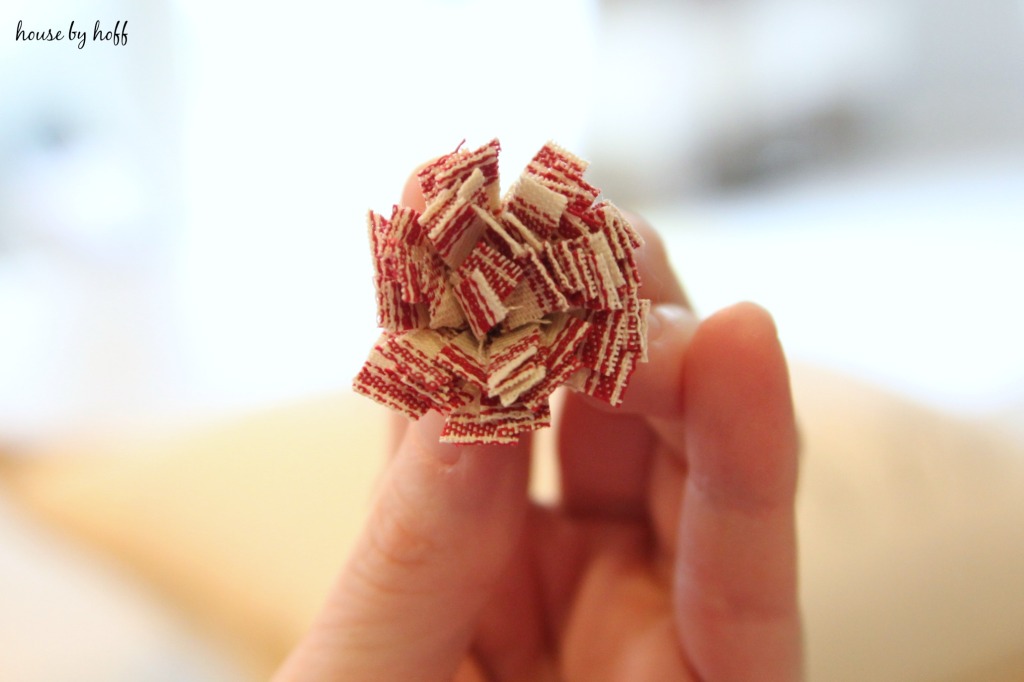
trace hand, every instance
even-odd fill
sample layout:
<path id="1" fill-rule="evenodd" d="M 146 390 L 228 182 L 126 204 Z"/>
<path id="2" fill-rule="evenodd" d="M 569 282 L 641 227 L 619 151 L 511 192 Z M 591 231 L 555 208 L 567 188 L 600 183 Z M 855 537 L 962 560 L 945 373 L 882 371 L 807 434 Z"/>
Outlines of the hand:
<path id="1" fill-rule="evenodd" d="M 530 438 L 512 446 L 452 446 L 437 443 L 443 419 L 432 413 L 396 433 L 394 453 L 386 469 L 367 525 L 316 623 L 279 671 L 276 680 L 415 681 L 553 681 L 796 680 L 801 678 L 801 630 L 797 599 L 794 500 L 797 471 L 797 440 L 785 362 L 771 317 L 753 304 L 739 304 L 698 323 L 654 233 L 637 220 L 647 243 L 638 254 L 644 283 L 641 295 L 653 300 L 648 364 L 638 366 L 621 407 L 613 409 L 580 394 L 567 394 L 557 429 L 562 499 L 551 509 L 529 500 Z M 415 183 L 408 184 L 403 201 L 423 208 Z"/>

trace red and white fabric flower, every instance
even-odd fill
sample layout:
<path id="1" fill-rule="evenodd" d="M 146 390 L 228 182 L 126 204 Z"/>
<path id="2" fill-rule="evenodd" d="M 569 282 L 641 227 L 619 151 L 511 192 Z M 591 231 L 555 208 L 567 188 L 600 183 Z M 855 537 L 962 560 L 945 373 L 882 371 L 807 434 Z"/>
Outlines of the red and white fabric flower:
<path id="1" fill-rule="evenodd" d="M 354 390 L 416 419 L 433 408 L 447 416 L 440 440 L 453 443 L 512 443 L 524 432 L 550 425 L 549 397 L 562 384 L 617 406 L 637 362 L 646 362 L 646 321 L 651 301 L 637 297 L 640 283 L 634 253 L 642 240 L 619 211 L 582 178 L 587 164 L 551 142 L 542 148 L 502 199 L 499 190 L 497 139 L 474 151 L 456 150 L 422 169 L 418 176 L 426 205 L 423 213 L 395 205 L 389 219 L 370 211 L 369 222 L 379 325 L 384 331 L 354 382 Z"/>

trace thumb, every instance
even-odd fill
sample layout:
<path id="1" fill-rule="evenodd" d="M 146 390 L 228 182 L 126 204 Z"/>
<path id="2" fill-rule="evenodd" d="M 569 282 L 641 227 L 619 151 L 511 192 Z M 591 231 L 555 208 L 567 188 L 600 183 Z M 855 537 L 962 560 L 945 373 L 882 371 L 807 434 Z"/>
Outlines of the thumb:
<path id="1" fill-rule="evenodd" d="M 518 541 L 527 505 L 529 438 L 510 446 L 457 446 L 438 443 L 443 417 L 432 412 L 408 428 L 396 454 L 384 474 L 369 520 L 319 619 L 281 671 L 278 680 L 429 680 L 452 679 L 472 640 L 475 622 Z"/>

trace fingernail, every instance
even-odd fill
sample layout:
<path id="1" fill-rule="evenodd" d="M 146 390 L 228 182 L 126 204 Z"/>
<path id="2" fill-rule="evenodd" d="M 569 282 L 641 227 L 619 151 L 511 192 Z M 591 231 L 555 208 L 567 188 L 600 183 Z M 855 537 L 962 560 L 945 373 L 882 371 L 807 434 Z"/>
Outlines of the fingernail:
<path id="1" fill-rule="evenodd" d="M 648 342 L 653 343 L 658 341 L 665 333 L 666 328 L 675 327 L 686 329 L 695 329 L 697 325 L 697 320 L 695 315 L 683 306 L 675 304 L 658 304 L 652 308 L 651 313 L 648 317 Z"/>

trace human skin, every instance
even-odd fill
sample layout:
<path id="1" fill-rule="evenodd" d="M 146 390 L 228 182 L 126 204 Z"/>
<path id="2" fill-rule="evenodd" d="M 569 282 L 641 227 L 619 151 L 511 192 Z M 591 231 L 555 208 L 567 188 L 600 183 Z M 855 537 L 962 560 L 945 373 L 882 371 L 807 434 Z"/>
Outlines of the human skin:
<path id="1" fill-rule="evenodd" d="M 797 590 L 794 500 L 797 477 L 797 437 L 785 359 L 770 315 L 756 305 L 743 302 L 700 320 L 692 311 L 656 234 L 640 218 L 632 221 L 647 241 L 637 254 L 643 280 L 640 296 L 652 299 L 648 363 L 637 366 L 621 406 L 612 408 L 581 394 L 566 393 L 556 428 L 561 491 L 556 505 L 539 505 L 528 497 L 531 438 L 510 446 L 454 446 L 437 442 L 443 419 L 433 412 L 413 424 L 396 418 L 392 451 L 363 531 L 315 623 L 279 670 L 275 681 L 557 681 L 789 681 L 802 679 L 802 642 Z M 422 210 L 423 203 L 413 176 L 404 191 L 402 203 Z"/>

